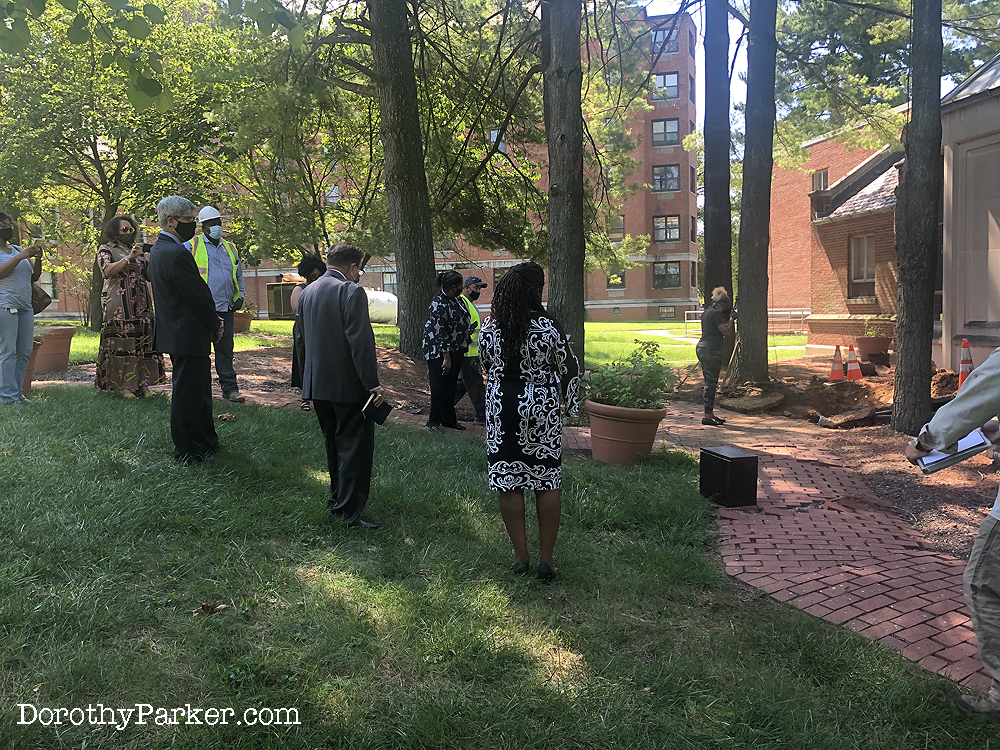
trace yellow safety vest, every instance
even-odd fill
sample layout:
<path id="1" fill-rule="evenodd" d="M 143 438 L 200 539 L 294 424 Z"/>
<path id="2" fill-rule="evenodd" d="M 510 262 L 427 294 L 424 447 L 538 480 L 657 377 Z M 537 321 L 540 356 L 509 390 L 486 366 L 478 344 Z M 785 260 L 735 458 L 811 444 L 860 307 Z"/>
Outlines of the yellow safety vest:
<path id="1" fill-rule="evenodd" d="M 472 325 L 471 343 L 466 355 L 468 357 L 478 357 L 478 337 L 481 326 L 480 316 L 474 302 L 463 294 L 460 294 L 469 311 Z"/>
<path id="2" fill-rule="evenodd" d="M 208 284 L 208 256 L 206 242 L 203 234 L 198 234 L 192 240 L 192 252 L 199 272 L 203 280 Z M 239 298 L 239 287 L 237 277 L 237 268 L 238 258 L 235 247 L 232 243 L 223 239 L 222 244 L 227 251 L 231 260 L 234 291 L 234 301 Z"/>

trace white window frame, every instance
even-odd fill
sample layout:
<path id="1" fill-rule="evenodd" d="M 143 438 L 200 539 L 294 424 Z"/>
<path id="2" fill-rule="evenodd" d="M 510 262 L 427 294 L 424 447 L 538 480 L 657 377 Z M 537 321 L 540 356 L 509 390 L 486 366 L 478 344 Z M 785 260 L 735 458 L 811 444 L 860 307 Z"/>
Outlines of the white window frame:
<path id="1" fill-rule="evenodd" d="M 815 170 L 812 174 L 812 187 L 813 191 L 827 190 L 829 183 L 828 169 Z"/>
<path id="2" fill-rule="evenodd" d="M 850 268 L 850 279 L 849 298 L 863 298 L 875 296 L 875 276 L 876 272 L 875 249 L 875 235 L 870 235 L 851 237 Z M 860 294 L 855 291 L 859 285 L 865 285 Z"/>

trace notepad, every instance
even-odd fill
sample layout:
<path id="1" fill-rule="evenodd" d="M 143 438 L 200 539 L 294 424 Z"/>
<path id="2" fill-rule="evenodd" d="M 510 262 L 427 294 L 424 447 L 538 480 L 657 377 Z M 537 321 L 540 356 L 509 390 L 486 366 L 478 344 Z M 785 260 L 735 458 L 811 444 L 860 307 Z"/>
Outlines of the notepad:
<path id="1" fill-rule="evenodd" d="M 382 404 L 376 407 L 373 402 L 376 394 L 372 393 L 363 408 L 363 415 L 365 419 L 372 419 L 379 425 L 383 424 L 386 420 L 394 405 L 384 400 Z"/>
<path id="2" fill-rule="evenodd" d="M 960 439 L 955 453 L 945 453 L 934 449 L 926 455 L 918 459 L 917 463 L 923 474 L 930 474 L 956 464 L 982 452 L 991 447 L 992 443 L 986 437 L 978 427 L 964 438 Z"/>

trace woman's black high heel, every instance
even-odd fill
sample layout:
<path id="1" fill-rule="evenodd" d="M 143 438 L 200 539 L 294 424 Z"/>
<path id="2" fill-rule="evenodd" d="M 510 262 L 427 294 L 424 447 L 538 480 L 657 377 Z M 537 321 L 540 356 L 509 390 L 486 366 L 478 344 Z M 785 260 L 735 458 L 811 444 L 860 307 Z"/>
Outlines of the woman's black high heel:
<path id="1" fill-rule="evenodd" d="M 538 578 L 544 582 L 549 583 L 555 578 L 557 571 L 543 561 L 539 563 L 538 570 Z"/>
<path id="2" fill-rule="evenodd" d="M 512 572 L 518 575 L 522 575 L 526 574 L 529 570 L 530 565 L 529 561 L 519 561 L 512 564 L 511 568 Z"/>

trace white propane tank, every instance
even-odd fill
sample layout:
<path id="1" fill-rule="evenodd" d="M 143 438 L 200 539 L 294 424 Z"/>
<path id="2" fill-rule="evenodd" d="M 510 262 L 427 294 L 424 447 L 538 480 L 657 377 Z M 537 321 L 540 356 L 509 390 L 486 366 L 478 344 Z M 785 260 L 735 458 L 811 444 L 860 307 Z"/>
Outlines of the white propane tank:
<path id="1" fill-rule="evenodd" d="M 390 293 L 367 288 L 365 289 L 368 299 L 369 316 L 372 323 L 384 323 L 392 325 L 397 325 L 397 319 L 398 301 L 396 296 Z"/>

